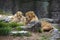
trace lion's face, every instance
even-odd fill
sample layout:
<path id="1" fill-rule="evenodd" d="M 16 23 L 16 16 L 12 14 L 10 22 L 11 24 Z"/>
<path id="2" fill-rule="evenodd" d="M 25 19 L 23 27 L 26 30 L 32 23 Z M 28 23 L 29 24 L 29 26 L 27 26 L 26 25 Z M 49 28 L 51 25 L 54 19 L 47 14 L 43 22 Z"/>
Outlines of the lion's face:
<path id="1" fill-rule="evenodd" d="M 36 15 L 35 14 L 33 11 L 28 11 L 25 16 L 26 16 L 27 20 L 33 20 L 31 19 L 35 18 Z"/>
<path id="2" fill-rule="evenodd" d="M 23 16 L 21 11 L 18 11 L 18 13 L 17 11 L 15 15 L 13 15 L 12 20 L 18 21 L 19 19 L 19 22 L 22 18 L 22 16 Z"/>
<path id="3" fill-rule="evenodd" d="M 19 19 L 23 17 L 21 16 L 23 16 L 21 11 L 20 11 L 16 12 L 16 14 L 14 16 L 14 17 Z"/>

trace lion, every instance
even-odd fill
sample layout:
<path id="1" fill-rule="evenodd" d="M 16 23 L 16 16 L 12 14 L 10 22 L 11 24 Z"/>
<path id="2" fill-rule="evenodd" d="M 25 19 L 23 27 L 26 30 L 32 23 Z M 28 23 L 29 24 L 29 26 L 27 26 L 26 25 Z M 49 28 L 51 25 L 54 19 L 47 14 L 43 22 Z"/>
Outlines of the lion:
<path id="1" fill-rule="evenodd" d="M 46 21 L 41 21 L 41 27 L 42 31 L 51 31 L 49 30 L 53 29 L 52 24 Z"/>
<path id="2" fill-rule="evenodd" d="M 35 21 L 38 21 L 38 18 L 33 11 L 28 11 L 27 13 L 26 11 L 25 17 L 26 15 L 27 23 Z"/>
<path id="3" fill-rule="evenodd" d="M 16 12 L 16 13 L 12 18 L 12 22 L 16 22 L 25 23 L 26 22 L 26 18 L 24 17 L 22 12 L 20 11 Z"/>

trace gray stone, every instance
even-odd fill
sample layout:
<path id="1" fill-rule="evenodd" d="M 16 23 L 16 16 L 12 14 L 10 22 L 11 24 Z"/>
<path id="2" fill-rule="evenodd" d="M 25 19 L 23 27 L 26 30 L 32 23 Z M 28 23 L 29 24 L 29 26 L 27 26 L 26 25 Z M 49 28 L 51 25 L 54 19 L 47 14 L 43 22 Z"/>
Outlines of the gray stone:
<path id="1" fill-rule="evenodd" d="M 11 30 L 10 35 L 15 36 L 31 36 L 31 33 L 27 31 L 21 30 L 23 31 L 12 31 Z"/>
<path id="2" fill-rule="evenodd" d="M 12 21 L 11 20 L 12 16 L 8 16 L 3 20 L 6 22 Z"/>
<path id="3" fill-rule="evenodd" d="M 41 18 L 40 21 L 43 21 L 44 20 L 51 23 L 54 23 L 54 19 L 46 18 Z"/>
<path id="4" fill-rule="evenodd" d="M 53 32 L 50 34 L 52 35 L 50 39 L 51 40 L 57 40 L 57 38 L 60 38 L 60 34 L 58 30 L 59 29 L 54 28 Z"/>
<path id="5" fill-rule="evenodd" d="M 11 30 L 10 35 L 19 34 L 26 34 L 30 32 L 26 31 L 22 31 L 24 30 L 20 31 L 12 31 Z"/>
<path id="6" fill-rule="evenodd" d="M 59 24 L 60 23 L 60 19 L 56 18 L 58 19 L 48 18 L 41 18 L 40 21 L 44 20 L 48 22 L 52 23 L 56 24 L 55 23 Z"/>
<path id="7" fill-rule="evenodd" d="M 32 22 L 30 23 L 25 26 L 21 26 L 22 29 L 25 30 L 37 32 L 41 27 L 41 23 L 39 22 Z"/>

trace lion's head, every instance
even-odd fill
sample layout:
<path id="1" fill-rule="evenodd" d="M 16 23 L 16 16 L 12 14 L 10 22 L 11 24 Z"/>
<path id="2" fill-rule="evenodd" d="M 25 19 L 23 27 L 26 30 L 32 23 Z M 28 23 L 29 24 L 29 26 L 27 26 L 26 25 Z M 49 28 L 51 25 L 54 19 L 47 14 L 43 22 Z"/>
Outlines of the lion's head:
<path id="1" fill-rule="evenodd" d="M 28 11 L 28 13 L 27 11 L 25 15 L 28 22 L 33 21 L 39 20 L 37 19 L 39 18 L 35 15 L 34 11 Z"/>
<path id="2" fill-rule="evenodd" d="M 24 15 L 21 14 L 24 14 L 20 11 L 16 12 L 17 13 L 13 16 L 19 19 Z"/>
<path id="3" fill-rule="evenodd" d="M 12 20 L 12 21 L 16 22 L 15 21 L 17 22 L 20 21 L 23 16 L 22 14 L 24 14 L 20 11 L 19 11 L 14 14 L 16 15 L 13 15 Z"/>

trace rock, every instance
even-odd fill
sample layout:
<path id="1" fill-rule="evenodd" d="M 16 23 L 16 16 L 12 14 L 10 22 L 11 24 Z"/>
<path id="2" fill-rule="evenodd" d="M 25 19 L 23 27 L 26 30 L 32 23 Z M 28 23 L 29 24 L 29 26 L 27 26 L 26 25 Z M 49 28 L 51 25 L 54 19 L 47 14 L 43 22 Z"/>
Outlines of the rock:
<path id="1" fill-rule="evenodd" d="M 60 31 L 60 24 L 52 24 L 52 26 L 53 26 Z"/>
<path id="2" fill-rule="evenodd" d="M 41 18 L 40 21 L 43 21 L 44 20 L 51 23 L 54 23 L 54 19 L 46 18 Z"/>
<path id="3" fill-rule="evenodd" d="M 1 18 L 3 16 L 1 15 L 0 15 Z"/>
<path id="4" fill-rule="evenodd" d="M 12 31 L 11 30 L 10 35 L 21 36 L 27 36 L 31 35 L 30 32 L 26 31 Z"/>
<path id="5" fill-rule="evenodd" d="M 0 15 L 0 20 L 4 20 L 6 17 L 5 15 Z"/>
<path id="6" fill-rule="evenodd" d="M 14 34 L 21 33 L 28 33 L 28 31 L 11 31 L 10 33 Z"/>
<path id="7" fill-rule="evenodd" d="M 54 19 L 54 23 L 60 24 L 60 19 Z"/>
<path id="8" fill-rule="evenodd" d="M 9 22 L 11 20 L 12 16 L 7 16 L 4 20 L 5 22 Z"/>
<path id="9" fill-rule="evenodd" d="M 39 22 L 32 22 L 30 23 L 25 26 L 21 26 L 22 29 L 23 27 L 23 30 L 34 31 L 35 32 L 39 31 L 41 27 L 41 23 Z"/>
<path id="10" fill-rule="evenodd" d="M 30 30 L 34 32 L 38 32 L 41 31 L 41 23 L 39 22 L 34 22 L 36 23 L 32 23 L 34 24 L 31 28 Z"/>
<path id="11" fill-rule="evenodd" d="M 12 16 L 1 15 L 0 18 L 0 20 L 7 22 L 9 22 L 11 20 Z"/>
<path id="12" fill-rule="evenodd" d="M 56 19 L 46 18 L 41 18 L 40 21 L 44 20 L 51 23 L 58 23 L 59 24 L 60 23 L 60 19 Z"/>
<path id="13" fill-rule="evenodd" d="M 54 28 L 53 32 L 51 33 L 52 37 L 49 39 L 53 40 L 57 40 L 57 38 L 60 38 L 60 34 L 58 30 L 59 29 Z"/>

